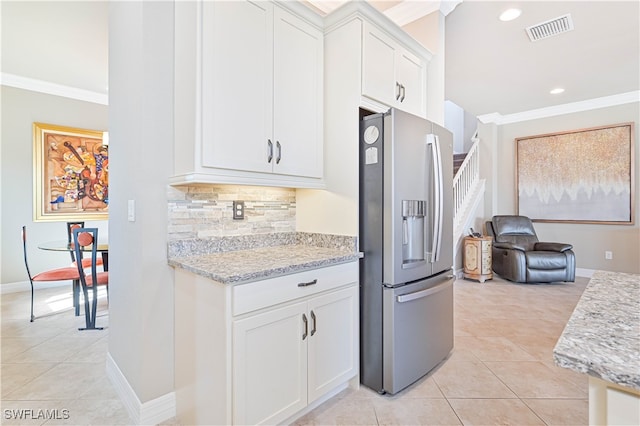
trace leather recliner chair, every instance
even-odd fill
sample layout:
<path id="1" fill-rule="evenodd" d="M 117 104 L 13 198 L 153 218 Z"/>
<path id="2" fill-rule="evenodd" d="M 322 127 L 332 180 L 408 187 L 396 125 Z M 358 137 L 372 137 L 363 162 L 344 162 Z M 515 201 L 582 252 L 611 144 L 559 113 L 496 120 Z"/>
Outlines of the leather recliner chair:
<path id="1" fill-rule="evenodd" d="M 570 244 L 547 242 L 539 242 L 531 220 L 524 216 L 499 215 L 486 222 L 486 228 L 487 234 L 493 237 L 492 252 L 492 269 L 500 276 L 511 281 L 523 283 L 543 283 L 564 281 L 569 282 L 575 281 L 575 255 Z"/>

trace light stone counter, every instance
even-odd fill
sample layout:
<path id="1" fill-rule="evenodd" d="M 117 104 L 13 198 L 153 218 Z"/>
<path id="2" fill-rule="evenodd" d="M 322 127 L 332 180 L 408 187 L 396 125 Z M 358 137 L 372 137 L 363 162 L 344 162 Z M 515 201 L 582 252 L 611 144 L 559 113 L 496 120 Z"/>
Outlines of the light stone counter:
<path id="1" fill-rule="evenodd" d="M 289 233 L 225 238 L 183 240 L 169 243 L 169 265 L 186 270 L 224 284 L 246 283 L 357 260 L 360 256 L 356 249 L 356 238 L 350 237 L 303 233 Z"/>
<path id="2" fill-rule="evenodd" d="M 640 392 L 640 275 L 633 274 L 596 271 L 592 277 L 554 349 L 554 360 L 557 365 L 601 379 Z"/>

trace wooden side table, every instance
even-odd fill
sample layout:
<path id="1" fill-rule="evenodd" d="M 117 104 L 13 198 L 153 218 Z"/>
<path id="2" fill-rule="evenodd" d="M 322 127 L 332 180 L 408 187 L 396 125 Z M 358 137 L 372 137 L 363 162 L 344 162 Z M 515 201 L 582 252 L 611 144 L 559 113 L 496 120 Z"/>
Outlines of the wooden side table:
<path id="1" fill-rule="evenodd" d="M 492 237 L 465 237 L 463 243 L 463 260 L 464 270 L 463 274 L 464 278 L 475 279 L 482 283 L 486 280 L 493 278 L 492 269 Z"/>

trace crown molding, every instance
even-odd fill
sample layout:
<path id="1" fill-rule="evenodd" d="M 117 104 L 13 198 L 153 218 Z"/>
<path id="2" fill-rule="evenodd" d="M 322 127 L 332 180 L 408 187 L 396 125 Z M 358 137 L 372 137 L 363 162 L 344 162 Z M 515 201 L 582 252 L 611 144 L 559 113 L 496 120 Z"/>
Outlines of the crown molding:
<path id="1" fill-rule="evenodd" d="M 384 14 L 394 21 L 397 25 L 402 26 L 428 15 L 434 12 L 439 11 L 445 16 L 452 12 L 458 4 L 462 3 L 463 0 L 450 0 L 448 1 L 404 1 L 384 11 Z"/>
<path id="2" fill-rule="evenodd" d="M 44 81 L 7 73 L 1 73 L 0 78 L 0 84 L 6 86 L 64 97 L 72 99 L 105 105 L 108 105 L 109 98 L 107 94 L 100 93 Z"/>
<path id="3" fill-rule="evenodd" d="M 330 13 L 344 4 L 347 1 L 343 0 L 332 1 L 330 0 L 308 0 L 308 4 L 309 3 L 321 11 L 326 14 Z"/>
<path id="4" fill-rule="evenodd" d="M 483 123 L 494 123 L 498 125 L 502 125 L 568 114 L 631 103 L 640 102 L 640 91 L 633 91 L 620 94 L 608 96 L 543 108 L 505 115 L 496 112 L 482 115 L 476 117 Z"/>

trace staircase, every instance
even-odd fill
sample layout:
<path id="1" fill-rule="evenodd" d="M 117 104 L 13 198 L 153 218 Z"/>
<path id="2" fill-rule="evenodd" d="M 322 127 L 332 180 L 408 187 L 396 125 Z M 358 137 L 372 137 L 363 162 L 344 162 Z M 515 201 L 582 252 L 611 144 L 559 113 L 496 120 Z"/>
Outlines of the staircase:
<path id="1" fill-rule="evenodd" d="M 467 153 L 461 153 L 457 154 L 453 154 L 453 170 L 454 176 L 455 176 L 462 165 L 467 155 Z"/>
<path id="2" fill-rule="evenodd" d="M 484 198 L 485 187 L 485 183 L 484 179 L 480 179 L 480 173 L 479 138 L 473 138 L 473 144 L 466 154 L 454 154 L 454 168 L 453 191 L 454 215 L 454 232 L 453 236 L 454 244 L 454 265 L 459 264 L 458 257 L 461 257 L 461 243 L 469 228 L 473 226 L 473 222 L 476 216 L 476 212 Z"/>

